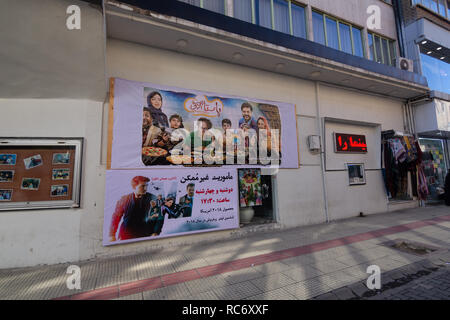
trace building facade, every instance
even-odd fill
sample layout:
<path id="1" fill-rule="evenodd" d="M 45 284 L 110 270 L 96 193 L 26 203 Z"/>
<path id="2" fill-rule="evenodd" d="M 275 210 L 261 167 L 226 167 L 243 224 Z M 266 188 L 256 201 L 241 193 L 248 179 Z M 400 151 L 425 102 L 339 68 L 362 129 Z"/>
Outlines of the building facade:
<path id="1" fill-rule="evenodd" d="M 445 179 L 449 166 L 449 137 L 450 83 L 450 2 L 445 0 L 434 0 L 426 1 L 416 0 L 410 1 L 398 0 L 398 22 L 403 35 L 404 51 L 404 56 L 413 61 L 414 71 L 426 77 L 431 91 L 426 95 L 411 101 L 413 107 L 416 133 L 420 138 L 421 147 L 428 155 L 426 175 L 430 192 L 428 201 L 435 202 L 442 198 Z"/>
<path id="2" fill-rule="evenodd" d="M 123 255 L 186 244 L 198 243 L 245 235 L 252 226 L 235 229 L 103 247 L 103 225 L 108 154 L 110 94 L 108 84 L 112 77 L 145 83 L 287 103 L 295 106 L 297 137 L 292 137 L 298 144 L 298 168 L 280 169 L 262 180 L 268 186 L 267 208 L 255 212 L 256 221 L 271 221 L 266 228 L 284 228 L 321 223 L 366 214 L 371 214 L 418 206 L 412 174 L 405 175 L 405 198 L 395 198 L 385 187 L 383 153 L 384 131 L 412 133 L 413 124 L 411 100 L 424 96 L 429 90 L 425 76 L 395 67 L 400 51 L 394 8 L 389 1 L 368 0 L 316 1 L 253 0 L 249 1 L 103 1 L 65 1 L 47 0 L 39 2 L 23 0 L 2 2 L 9 10 L 0 10 L 1 70 L 0 81 L 1 137 L 83 137 L 85 142 L 81 183 L 81 203 L 79 208 L 43 210 L 0 211 L 1 268 L 27 266 Z M 354 153 L 337 152 L 337 134 L 365 138 L 367 151 Z M 81 9 L 81 29 L 70 30 L 66 27 L 67 7 L 75 4 Z M 349 180 L 350 164 L 362 165 L 363 183 L 354 185 Z M 378 8 L 381 19 L 380 29 L 369 30 L 367 22 L 372 13 L 370 6 Z M 319 146 L 308 142 L 318 138 Z"/>

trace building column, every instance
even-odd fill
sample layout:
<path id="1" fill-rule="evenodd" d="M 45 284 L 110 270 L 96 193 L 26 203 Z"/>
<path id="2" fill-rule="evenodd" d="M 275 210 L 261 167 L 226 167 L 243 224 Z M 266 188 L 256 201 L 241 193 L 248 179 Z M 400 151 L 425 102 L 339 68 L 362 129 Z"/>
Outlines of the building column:
<path id="1" fill-rule="evenodd" d="M 309 3 L 306 7 L 306 15 L 307 33 L 307 40 L 314 41 L 313 23 L 312 18 L 312 8 L 310 4 Z"/>
<path id="2" fill-rule="evenodd" d="M 368 36 L 368 31 L 367 27 L 364 27 L 363 30 L 364 49 L 365 52 L 364 55 L 365 58 L 370 60 L 370 50 Z"/>
<path id="3" fill-rule="evenodd" d="M 225 10 L 226 10 L 225 14 L 228 16 L 232 17 L 234 16 L 234 12 L 233 8 L 234 4 L 233 5 L 233 0 L 226 0 L 226 5 Z"/>

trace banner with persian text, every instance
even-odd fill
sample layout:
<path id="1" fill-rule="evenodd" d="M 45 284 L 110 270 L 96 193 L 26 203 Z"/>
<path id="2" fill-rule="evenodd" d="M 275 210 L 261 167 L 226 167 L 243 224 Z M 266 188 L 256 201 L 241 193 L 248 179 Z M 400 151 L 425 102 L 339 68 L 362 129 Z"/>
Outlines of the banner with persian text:
<path id="1" fill-rule="evenodd" d="M 107 246 L 117 244 L 204 232 L 238 228 L 239 222 L 238 184 L 236 170 L 200 168 L 194 171 L 190 169 L 140 170 L 109 170 L 106 174 L 106 186 L 104 212 L 103 245 Z"/>
<path id="2" fill-rule="evenodd" d="M 295 106 L 293 104 L 233 96 L 222 94 L 170 87 L 147 83 L 130 81 L 116 78 L 114 82 L 113 119 L 112 138 L 110 163 L 112 169 L 151 168 L 162 168 L 170 166 L 216 166 L 298 168 L 298 150 Z"/>

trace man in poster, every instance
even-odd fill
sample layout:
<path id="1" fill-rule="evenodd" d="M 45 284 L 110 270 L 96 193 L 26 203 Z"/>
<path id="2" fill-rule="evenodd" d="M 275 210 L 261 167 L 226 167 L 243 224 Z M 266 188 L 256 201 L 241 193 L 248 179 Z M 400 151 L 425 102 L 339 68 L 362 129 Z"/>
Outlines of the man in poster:
<path id="1" fill-rule="evenodd" d="M 252 115 L 253 113 L 253 107 L 247 102 L 246 102 L 241 105 L 242 118 L 239 121 L 239 128 L 244 129 L 244 128 L 257 130 L 258 128 L 256 121 Z"/>
<path id="2" fill-rule="evenodd" d="M 194 183 L 189 183 L 186 188 L 187 194 L 186 194 L 180 198 L 179 203 L 182 213 L 182 217 L 191 217 L 192 213 L 194 190 L 195 186 Z"/>
<path id="3" fill-rule="evenodd" d="M 109 234 L 111 243 L 117 240 L 123 240 L 151 236 L 154 230 L 149 230 L 146 221 L 147 214 L 151 207 L 152 194 L 147 192 L 148 183 L 151 179 L 141 176 L 135 176 L 131 181 L 131 185 L 135 192 L 124 196 L 117 202 L 115 210 L 112 217 Z M 116 240 L 117 229 L 121 220 L 123 220 L 119 230 L 118 236 Z"/>

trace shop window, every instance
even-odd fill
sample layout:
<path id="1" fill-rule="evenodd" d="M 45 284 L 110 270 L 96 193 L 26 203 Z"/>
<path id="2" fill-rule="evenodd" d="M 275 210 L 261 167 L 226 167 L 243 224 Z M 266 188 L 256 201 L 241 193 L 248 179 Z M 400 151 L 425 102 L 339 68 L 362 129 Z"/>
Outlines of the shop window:
<path id="1" fill-rule="evenodd" d="M 429 193 L 428 200 L 439 200 L 443 197 L 444 191 L 445 179 L 447 172 L 446 160 L 445 157 L 443 144 L 442 140 L 434 139 L 424 139 L 420 138 L 419 141 L 420 147 L 423 153 L 422 157 L 423 161 L 424 171 L 427 182 Z"/>
<path id="2" fill-rule="evenodd" d="M 272 175 L 262 175 L 261 169 L 238 169 L 239 187 L 239 197 L 241 220 L 240 218 L 241 223 L 248 224 L 261 224 L 275 221 L 274 216 L 272 193 L 273 193 L 272 186 Z"/>

